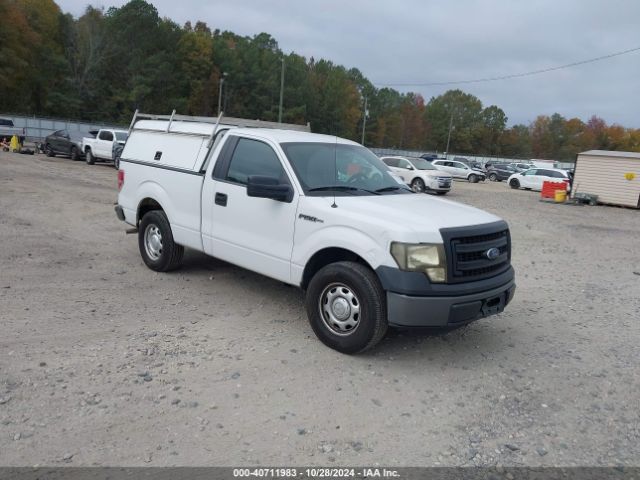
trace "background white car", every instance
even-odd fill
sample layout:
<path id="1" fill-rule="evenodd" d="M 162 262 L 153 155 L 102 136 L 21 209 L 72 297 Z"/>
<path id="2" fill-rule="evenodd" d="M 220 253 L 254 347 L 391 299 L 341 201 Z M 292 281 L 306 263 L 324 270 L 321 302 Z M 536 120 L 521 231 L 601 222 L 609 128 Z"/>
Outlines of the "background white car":
<path id="1" fill-rule="evenodd" d="M 399 177 L 416 192 L 430 191 L 438 194 L 443 195 L 450 191 L 452 180 L 452 176 L 445 172 L 438 170 L 428 161 L 422 158 L 414 157 L 408 157 L 391 156 L 380 158 L 390 169 L 395 174 Z"/>
<path id="2" fill-rule="evenodd" d="M 565 181 L 567 185 L 567 190 L 569 190 L 570 180 L 569 174 L 565 171 L 560 169 L 544 168 L 532 168 L 523 172 L 513 174 L 509 177 L 508 182 L 509 186 L 514 189 L 523 188 L 538 191 L 542 190 L 543 184 L 546 181 L 559 182 Z"/>
<path id="3" fill-rule="evenodd" d="M 441 159 L 431 161 L 433 166 L 442 171 L 449 173 L 455 178 L 461 178 L 473 183 L 486 180 L 486 176 L 483 172 L 476 170 L 461 162 Z"/>

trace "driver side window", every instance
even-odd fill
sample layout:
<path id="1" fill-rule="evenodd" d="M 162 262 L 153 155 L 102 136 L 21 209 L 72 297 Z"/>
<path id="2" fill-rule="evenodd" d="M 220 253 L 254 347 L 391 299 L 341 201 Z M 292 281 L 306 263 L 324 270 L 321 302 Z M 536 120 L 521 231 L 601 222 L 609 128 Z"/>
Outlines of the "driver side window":
<path id="1" fill-rule="evenodd" d="M 251 139 L 241 138 L 238 142 L 233 153 L 226 178 L 227 181 L 244 185 L 248 184 L 248 178 L 253 175 L 267 176 L 279 179 L 281 183 L 288 183 L 288 179 L 283 167 L 279 159 L 274 151 L 270 146 L 263 142 Z"/>
<path id="2" fill-rule="evenodd" d="M 408 170 L 410 167 L 410 163 L 405 160 L 399 160 L 398 167 L 404 169 Z"/>

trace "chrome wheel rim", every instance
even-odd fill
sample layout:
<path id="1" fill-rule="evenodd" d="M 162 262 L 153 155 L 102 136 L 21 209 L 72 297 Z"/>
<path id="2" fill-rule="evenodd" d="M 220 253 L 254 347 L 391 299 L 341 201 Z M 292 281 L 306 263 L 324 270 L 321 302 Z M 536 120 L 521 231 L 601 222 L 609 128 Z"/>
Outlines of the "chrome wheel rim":
<path id="1" fill-rule="evenodd" d="M 412 188 L 414 192 L 419 193 L 423 192 L 424 190 L 424 183 L 418 179 L 419 180 L 414 180 L 414 182 L 412 184 Z"/>
<path id="2" fill-rule="evenodd" d="M 161 257 L 163 249 L 162 239 L 162 235 L 160 230 L 155 224 L 151 224 L 146 227 L 144 236 L 144 240 L 145 250 L 149 258 L 155 261 Z"/>
<path id="3" fill-rule="evenodd" d="M 344 336 L 351 335 L 358 327 L 360 323 L 361 307 L 361 303 L 351 288 L 341 283 L 332 283 L 324 289 L 319 299 L 319 311 L 325 325 L 331 332 L 337 335 Z"/>

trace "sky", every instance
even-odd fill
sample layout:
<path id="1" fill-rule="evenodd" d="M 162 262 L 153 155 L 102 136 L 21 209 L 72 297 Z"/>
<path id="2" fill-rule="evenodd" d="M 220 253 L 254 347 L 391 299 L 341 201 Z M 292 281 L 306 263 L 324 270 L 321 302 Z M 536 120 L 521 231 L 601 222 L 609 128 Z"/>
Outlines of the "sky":
<path id="1" fill-rule="evenodd" d="M 407 0 L 384 1 L 366 0 L 179 0 L 151 0 L 161 15 L 179 23 L 203 21 L 212 29 L 228 30 L 240 35 L 251 36 L 264 32 L 271 34 L 284 52 L 333 61 L 348 68 L 356 67 L 376 86 L 391 86 L 399 91 L 420 93 L 426 101 L 453 88 L 459 88 L 478 97 L 485 106 L 496 105 L 505 110 L 509 125 L 532 122 L 537 115 L 560 114 L 567 118 L 577 117 L 585 121 L 593 115 L 627 127 L 640 128 L 640 50 L 606 60 L 527 77 L 489 82 L 441 86 L 393 86 L 397 84 L 415 84 L 469 80 L 530 72 L 602 56 L 640 46 L 640 0 Z M 88 4 L 99 7 L 122 6 L 125 0 L 56 0 L 64 12 L 80 16 Z"/>

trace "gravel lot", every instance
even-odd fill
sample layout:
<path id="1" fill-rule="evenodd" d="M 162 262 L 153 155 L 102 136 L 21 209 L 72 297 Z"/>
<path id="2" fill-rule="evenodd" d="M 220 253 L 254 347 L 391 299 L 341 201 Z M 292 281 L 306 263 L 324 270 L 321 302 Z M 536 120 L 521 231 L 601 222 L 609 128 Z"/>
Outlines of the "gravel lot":
<path id="1" fill-rule="evenodd" d="M 497 213 L 511 224 L 518 292 L 506 312 L 445 335 L 392 332 L 373 352 L 347 357 L 324 347 L 313 335 L 304 314 L 302 293 L 296 289 L 191 251 L 182 270 L 171 274 L 157 274 L 143 266 L 135 239 L 115 217 L 116 175 L 111 165 L 88 166 L 68 159 L 0 153 L 0 420 L 0 465 L 395 465 L 640 465 L 640 212 L 621 208 L 565 206 L 539 202 L 537 193 L 510 190 L 504 183 L 468 184 L 456 181 L 450 198 Z"/>

